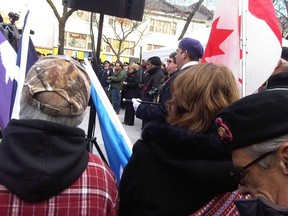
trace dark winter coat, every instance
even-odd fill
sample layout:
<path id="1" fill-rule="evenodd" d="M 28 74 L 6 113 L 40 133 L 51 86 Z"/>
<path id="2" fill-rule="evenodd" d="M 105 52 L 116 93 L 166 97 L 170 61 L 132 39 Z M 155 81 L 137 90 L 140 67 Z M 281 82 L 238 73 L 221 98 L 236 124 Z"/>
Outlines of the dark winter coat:
<path id="1" fill-rule="evenodd" d="M 125 82 L 127 82 L 127 84 L 125 85 L 123 85 L 123 90 L 122 94 L 124 94 L 125 99 L 139 98 L 140 97 L 139 78 L 139 71 L 135 71 L 137 72 L 130 73 L 129 72 L 127 76 Z M 128 102 L 126 103 L 125 104 L 125 108 L 124 123 L 128 125 L 134 125 L 135 115 L 135 111 L 133 107 L 133 103 L 132 102 Z"/>
<path id="2" fill-rule="evenodd" d="M 157 89 L 159 86 L 161 82 L 161 80 L 164 76 L 164 74 L 160 67 L 154 67 L 154 68 L 148 71 L 147 72 L 147 76 L 146 76 L 144 81 L 143 86 L 141 97 L 141 100 L 146 101 L 153 101 L 155 95 L 149 93 L 150 90 Z"/>
<path id="3" fill-rule="evenodd" d="M 179 75 L 184 71 L 179 71 L 172 73 L 161 90 L 159 94 L 159 105 L 140 104 L 137 109 L 136 114 L 137 118 L 144 119 L 147 121 L 151 121 L 155 120 L 160 121 L 166 121 L 167 111 L 167 107 L 166 103 L 170 98 L 171 100 L 171 90 L 170 90 L 172 83 L 178 75 Z"/>
<path id="4" fill-rule="evenodd" d="M 196 211 L 211 200 L 216 195 L 224 192 L 233 191 L 238 187 L 229 174 L 233 166 L 230 155 L 225 155 L 221 149 L 221 144 L 217 134 L 210 131 L 203 133 L 190 133 L 184 129 L 169 126 L 167 123 L 153 122 L 149 122 L 144 129 L 142 133 L 142 138 L 136 142 L 133 148 L 133 153 L 129 161 L 124 170 L 120 184 L 120 215 L 127 216 L 158 215 L 169 215 L 186 216 Z"/>
<path id="5" fill-rule="evenodd" d="M 103 87 L 108 87 L 110 83 L 108 80 L 108 77 L 113 75 L 113 71 L 112 68 L 102 68 L 98 74 L 98 78 L 100 82 Z"/>
<path id="6" fill-rule="evenodd" d="M 128 73 L 127 78 L 126 76 L 125 82 L 127 82 L 127 84 L 125 85 L 123 85 L 123 90 L 125 93 L 125 98 L 127 99 L 138 98 L 140 97 L 139 80 L 139 72 L 137 71 L 133 73 Z"/>

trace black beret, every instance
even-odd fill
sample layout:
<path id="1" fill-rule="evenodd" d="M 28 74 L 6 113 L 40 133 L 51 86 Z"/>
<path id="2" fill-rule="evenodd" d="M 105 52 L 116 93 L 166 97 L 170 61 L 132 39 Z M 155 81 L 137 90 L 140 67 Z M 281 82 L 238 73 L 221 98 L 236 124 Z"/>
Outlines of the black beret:
<path id="1" fill-rule="evenodd" d="M 216 125 L 218 134 L 226 148 L 231 151 L 236 149 L 241 148 L 267 140 L 279 137 L 288 133 L 288 89 L 273 89 L 269 90 L 244 97 L 219 112 L 216 117 Z"/>

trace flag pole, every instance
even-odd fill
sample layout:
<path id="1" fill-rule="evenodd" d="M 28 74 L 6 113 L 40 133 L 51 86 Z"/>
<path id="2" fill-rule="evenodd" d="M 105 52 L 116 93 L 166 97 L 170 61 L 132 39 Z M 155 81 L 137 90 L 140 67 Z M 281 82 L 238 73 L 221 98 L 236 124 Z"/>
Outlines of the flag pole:
<path id="1" fill-rule="evenodd" d="M 246 26 L 247 22 L 247 16 L 249 0 L 245 0 L 241 1 L 241 0 L 239 2 L 241 10 L 241 40 L 240 38 L 241 45 L 240 45 L 242 52 L 242 91 L 242 97 L 246 96 L 246 56 L 247 38 L 247 34 L 246 30 L 247 30 Z M 242 2 L 242 6 L 241 8 L 241 4 Z"/>

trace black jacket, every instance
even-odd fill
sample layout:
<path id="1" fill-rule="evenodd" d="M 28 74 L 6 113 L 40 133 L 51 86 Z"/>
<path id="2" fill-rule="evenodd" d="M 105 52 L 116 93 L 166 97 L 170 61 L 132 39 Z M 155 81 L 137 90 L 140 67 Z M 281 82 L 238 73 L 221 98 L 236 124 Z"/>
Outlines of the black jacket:
<path id="1" fill-rule="evenodd" d="M 150 90 L 157 89 L 160 84 L 161 80 L 164 76 L 164 74 L 160 67 L 154 67 L 154 68 L 148 71 L 144 81 L 143 86 L 141 97 L 141 100 L 146 101 L 153 101 L 155 95 L 151 95 L 149 92 Z"/>
<path id="2" fill-rule="evenodd" d="M 11 120 L 4 131 L 4 137 L 0 145 L 0 156 L 1 160 L 0 167 L 0 183 L 4 185 L 13 193 L 22 199 L 31 202 L 38 202 L 59 194 L 62 191 L 67 188 L 79 178 L 87 166 L 89 156 L 87 150 L 87 146 L 84 131 L 81 129 L 62 125 L 45 121 L 37 120 Z"/>
<path id="3" fill-rule="evenodd" d="M 110 83 L 109 84 L 108 77 L 113 75 L 113 71 L 112 68 L 103 68 L 99 71 L 98 76 L 98 78 L 100 82 L 103 87 L 108 87 Z"/>
<path id="4" fill-rule="evenodd" d="M 225 155 L 222 151 L 220 141 L 217 135 L 211 132 L 195 134 L 191 133 L 184 129 L 169 126 L 167 123 L 151 122 L 147 124 L 142 133 L 142 138 L 136 142 L 133 148 L 133 153 L 129 161 L 124 170 L 120 184 L 120 215 L 126 216 L 133 215 L 178 215 L 187 215 L 196 211 L 211 200 L 216 195 L 223 192 L 233 191 L 238 187 L 229 174 L 233 166 L 230 155 Z"/>
<path id="5" fill-rule="evenodd" d="M 127 85 L 123 85 L 123 91 L 126 99 L 138 98 L 140 97 L 139 80 L 139 73 L 137 70 L 136 72 L 130 73 L 128 73 L 127 78 L 126 76 L 125 82 L 127 82 Z"/>
<path id="6" fill-rule="evenodd" d="M 166 121 L 167 111 L 167 107 L 166 103 L 170 98 L 171 100 L 171 86 L 176 77 L 182 73 L 184 71 L 178 71 L 171 74 L 171 75 L 169 79 L 168 79 L 160 92 L 159 99 L 159 105 L 140 104 L 137 109 L 136 113 L 136 117 L 141 119 L 145 119 L 147 121 L 155 121 L 153 120 L 162 121 Z"/>

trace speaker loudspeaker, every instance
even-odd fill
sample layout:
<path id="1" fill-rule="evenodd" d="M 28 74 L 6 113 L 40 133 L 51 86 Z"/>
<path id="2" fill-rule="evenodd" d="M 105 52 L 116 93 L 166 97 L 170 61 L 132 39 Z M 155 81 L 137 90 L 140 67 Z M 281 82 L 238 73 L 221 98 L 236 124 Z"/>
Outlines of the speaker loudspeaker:
<path id="1" fill-rule="evenodd" d="M 143 17 L 144 10 L 145 4 L 145 0 L 62 0 L 62 5 L 70 8 L 98 13 L 119 17 L 126 18 L 133 20 L 142 21 Z"/>

